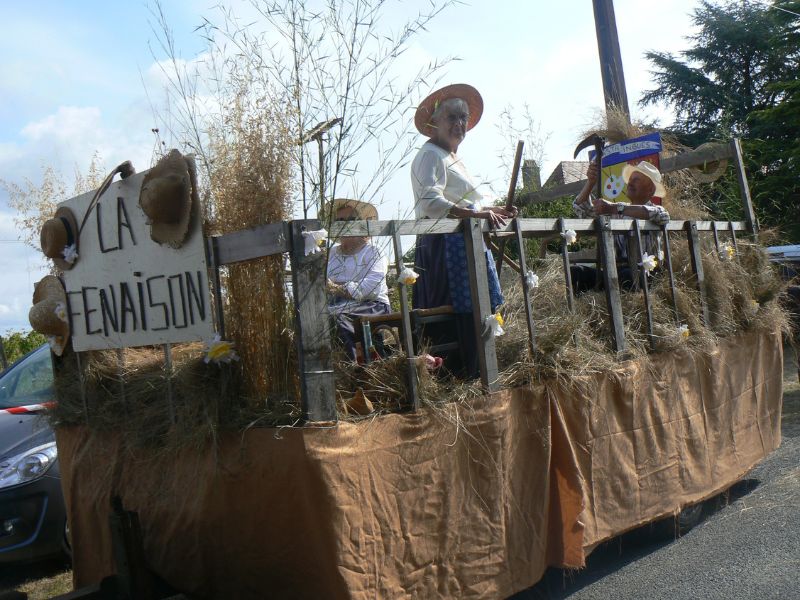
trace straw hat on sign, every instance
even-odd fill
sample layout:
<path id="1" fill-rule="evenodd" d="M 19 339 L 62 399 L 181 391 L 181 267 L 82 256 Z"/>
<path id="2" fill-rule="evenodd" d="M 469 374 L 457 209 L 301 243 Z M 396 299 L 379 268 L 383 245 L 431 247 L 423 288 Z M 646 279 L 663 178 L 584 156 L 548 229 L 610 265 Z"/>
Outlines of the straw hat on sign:
<path id="1" fill-rule="evenodd" d="M 77 220 L 73 212 L 69 208 L 61 207 L 56 210 L 55 216 L 44 223 L 40 233 L 40 242 L 43 253 L 54 261 L 55 265 L 62 270 L 68 270 L 72 268 L 78 257 L 79 230 Z"/>
<path id="2" fill-rule="evenodd" d="M 467 131 L 471 130 L 480 120 L 483 110 L 483 100 L 478 90 L 467 84 L 454 84 L 439 89 L 433 92 L 420 103 L 415 114 L 415 125 L 418 131 L 424 135 L 431 137 L 434 133 L 434 129 L 430 121 L 431 117 L 440 104 L 448 99 L 459 98 L 467 103 L 469 111 L 469 119 L 466 127 Z"/>
<path id="3" fill-rule="evenodd" d="M 67 308 L 66 294 L 61 282 L 57 277 L 50 275 L 40 280 L 35 286 L 33 297 L 33 305 L 29 312 L 29 321 L 33 329 L 47 337 L 52 350 L 56 355 L 61 356 L 70 334 L 69 319 Z"/>
<path id="4" fill-rule="evenodd" d="M 627 184 L 632 174 L 636 172 L 643 174 L 653 182 L 655 186 L 654 196 L 661 198 L 666 197 L 666 191 L 662 183 L 661 173 L 656 166 L 646 161 L 641 161 L 636 165 L 626 164 L 622 172 L 623 181 Z"/>
<path id="5" fill-rule="evenodd" d="M 332 205 L 332 211 L 335 219 L 336 212 L 343 208 L 352 208 L 359 220 L 378 220 L 378 212 L 375 206 L 369 203 L 352 199 L 338 198 L 340 199 L 334 199 Z"/>
<path id="6" fill-rule="evenodd" d="M 142 209 L 147 217 L 151 230 L 151 238 L 158 243 L 167 244 L 176 248 L 181 246 L 187 235 L 191 218 L 195 178 L 190 171 L 190 161 L 177 150 L 173 149 L 148 171 L 143 180 L 139 201 Z"/>

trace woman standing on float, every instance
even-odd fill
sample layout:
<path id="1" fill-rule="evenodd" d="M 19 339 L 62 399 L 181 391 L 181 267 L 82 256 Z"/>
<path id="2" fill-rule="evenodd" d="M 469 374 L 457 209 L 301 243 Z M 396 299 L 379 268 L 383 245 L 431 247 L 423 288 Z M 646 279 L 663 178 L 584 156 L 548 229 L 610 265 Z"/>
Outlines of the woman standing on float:
<path id="1" fill-rule="evenodd" d="M 466 135 L 479 121 L 483 110 L 482 98 L 476 89 L 466 84 L 456 84 L 439 89 L 427 97 L 418 107 L 415 116 L 415 125 L 419 132 L 429 138 L 419 150 L 411 166 L 411 173 L 416 219 L 471 218 L 486 219 L 492 227 L 505 225 L 507 219 L 517 216 L 517 210 L 494 206 L 482 208 L 482 195 L 478 192 L 457 152 Z M 479 374 L 478 359 L 464 238 L 461 232 L 452 234 L 416 236 L 415 269 L 421 275 L 413 289 L 412 302 L 413 308 L 429 308 L 451 304 L 455 313 L 458 339 L 464 363 L 464 375 L 476 378 Z M 491 253 L 485 248 L 492 312 L 504 302 Z"/>

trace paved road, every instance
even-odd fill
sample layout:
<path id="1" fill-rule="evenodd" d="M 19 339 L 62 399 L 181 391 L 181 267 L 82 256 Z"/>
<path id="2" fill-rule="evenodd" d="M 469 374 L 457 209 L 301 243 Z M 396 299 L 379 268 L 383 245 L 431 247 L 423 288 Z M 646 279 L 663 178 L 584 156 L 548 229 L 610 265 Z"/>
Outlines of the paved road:
<path id="1" fill-rule="evenodd" d="M 543 580 L 533 588 L 515 596 L 513 600 L 572 599 L 576 600 L 603 599 L 669 600 L 692 599 L 800 599 L 800 387 L 789 349 L 785 366 L 785 389 L 781 447 L 730 490 L 728 502 L 708 502 L 702 523 L 677 540 L 658 542 L 644 530 L 627 534 L 599 548 L 589 557 L 586 569 L 580 571 L 548 570 Z"/>

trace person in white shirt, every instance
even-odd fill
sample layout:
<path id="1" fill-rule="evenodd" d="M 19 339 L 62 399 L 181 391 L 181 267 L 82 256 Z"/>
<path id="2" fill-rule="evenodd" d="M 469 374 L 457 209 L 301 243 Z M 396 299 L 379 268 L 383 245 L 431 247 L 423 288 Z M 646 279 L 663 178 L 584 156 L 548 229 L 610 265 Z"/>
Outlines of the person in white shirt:
<path id="1" fill-rule="evenodd" d="M 390 305 L 386 283 L 387 261 L 378 248 L 371 244 L 369 238 L 360 236 L 341 237 L 338 243 L 330 248 L 328 257 L 327 270 L 329 301 L 329 311 L 336 323 L 337 333 L 347 355 L 352 360 L 356 360 L 355 337 L 355 321 L 360 317 L 390 313 Z M 377 211 L 374 206 L 368 203 L 349 199 L 336 199 L 332 205 L 336 221 L 367 220 L 377 219 Z M 380 341 L 376 336 L 376 349 L 381 353 Z"/>
<path id="2" fill-rule="evenodd" d="M 501 226 L 517 215 L 517 209 L 482 205 L 482 196 L 456 152 L 467 134 L 479 121 L 483 110 L 483 101 L 477 89 L 465 84 L 455 84 L 437 90 L 420 103 L 415 115 L 415 125 L 419 132 L 430 139 L 421 146 L 410 167 L 416 219 L 467 218 L 487 219 L 491 226 Z M 464 364 L 453 369 L 469 378 L 478 376 L 478 360 L 464 239 L 461 233 L 417 236 L 415 252 L 415 269 L 420 276 L 412 291 L 413 308 L 429 308 L 451 304 L 456 315 L 457 333 Z M 496 310 L 504 301 L 491 252 L 485 249 L 492 311 Z"/>
<path id="3" fill-rule="evenodd" d="M 646 161 L 641 161 L 636 165 L 626 164 L 622 172 L 623 181 L 627 184 L 626 194 L 632 203 L 614 203 L 592 195 L 599 175 L 597 162 L 591 163 L 587 170 L 587 180 L 582 189 L 573 202 L 573 209 L 577 218 L 585 219 L 604 215 L 620 219 L 624 218 L 648 220 L 657 225 L 664 225 L 670 221 L 670 217 L 665 208 L 652 202 L 654 196 L 662 198 L 667 194 L 662 182 L 661 174 L 656 166 Z M 633 275 L 627 263 L 628 257 L 628 235 L 618 234 L 614 238 L 617 261 L 622 264 L 618 267 L 619 280 L 622 287 L 628 289 L 633 286 Z M 575 265 L 570 268 L 574 291 L 579 292 L 595 288 L 597 280 L 597 269 L 587 266 Z M 643 252 L 657 257 L 660 263 L 662 259 L 661 238 L 659 233 L 644 232 L 642 236 Z"/>

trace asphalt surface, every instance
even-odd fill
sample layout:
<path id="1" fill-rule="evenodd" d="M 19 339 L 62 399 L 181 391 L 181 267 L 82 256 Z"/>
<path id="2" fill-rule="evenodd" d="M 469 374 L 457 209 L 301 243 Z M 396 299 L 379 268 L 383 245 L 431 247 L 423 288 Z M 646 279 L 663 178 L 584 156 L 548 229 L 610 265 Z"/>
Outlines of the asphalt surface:
<path id="1" fill-rule="evenodd" d="M 648 526 L 627 534 L 598 548 L 588 559 L 586 568 L 578 571 L 550 569 L 536 586 L 514 596 L 512 600 L 573 599 L 670 599 L 800 599 L 800 388 L 791 350 L 787 348 L 784 375 L 785 386 L 781 446 L 724 495 L 705 503 L 703 518 L 697 526 L 678 539 L 657 540 Z"/>

